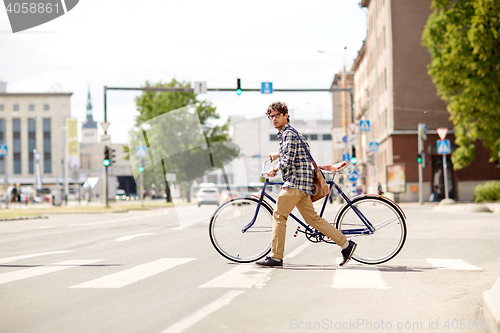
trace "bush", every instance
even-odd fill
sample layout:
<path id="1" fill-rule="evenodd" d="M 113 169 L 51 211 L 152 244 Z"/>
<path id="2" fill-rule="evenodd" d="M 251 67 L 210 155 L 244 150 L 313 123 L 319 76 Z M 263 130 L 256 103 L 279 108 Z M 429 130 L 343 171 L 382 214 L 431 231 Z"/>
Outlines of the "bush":
<path id="1" fill-rule="evenodd" d="M 474 192 L 474 202 L 496 201 L 500 201 L 500 181 L 490 181 L 483 184 L 476 186 Z"/>

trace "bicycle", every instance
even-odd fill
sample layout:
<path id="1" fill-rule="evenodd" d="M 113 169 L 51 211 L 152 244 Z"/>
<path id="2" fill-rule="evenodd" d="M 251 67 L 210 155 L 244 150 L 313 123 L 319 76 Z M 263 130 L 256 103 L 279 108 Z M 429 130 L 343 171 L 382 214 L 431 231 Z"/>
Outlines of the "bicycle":
<path id="1" fill-rule="evenodd" d="M 327 180 L 330 190 L 328 195 L 324 197 L 322 207 L 319 215 L 323 216 L 328 198 L 331 194 L 334 187 L 345 200 L 345 204 L 339 209 L 334 220 L 334 226 L 349 238 L 356 238 L 357 248 L 352 258 L 357 261 L 366 264 L 379 264 L 394 258 L 400 251 L 405 243 L 407 232 L 404 212 L 398 205 L 388 198 L 373 194 L 366 194 L 349 198 L 334 181 L 336 175 L 349 173 L 352 166 L 343 161 L 333 165 L 320 166 L 321 172 L 332 175 L 331 180 Z M 260 195 L 250 195 L 231 199 L 217 208 L 210 220 L 209 231 L 211 241 L 216 250 L 224 257 L 230 260 L 241 263 L 249 263 L 260 259 L 267 255 L 271 249 L 272 218 L 273 210 L 268 200 L 275 204 L 276 200 L 268 194 L 266 190 L 268 185 L 282 185 L 284 182 L 270 182 L 266 175 Z M 309 241 L 316 243 L 323 241 L 334 244 L 334 242 L 317 230 L 308 225 L 292 214 L 288 215 L 299 224 L 295 232 L 294 237 L 300 232 L 304 234 Z M 262 175 L 266 174 L 265 170 L 268 160 L 264 161 Z"/>

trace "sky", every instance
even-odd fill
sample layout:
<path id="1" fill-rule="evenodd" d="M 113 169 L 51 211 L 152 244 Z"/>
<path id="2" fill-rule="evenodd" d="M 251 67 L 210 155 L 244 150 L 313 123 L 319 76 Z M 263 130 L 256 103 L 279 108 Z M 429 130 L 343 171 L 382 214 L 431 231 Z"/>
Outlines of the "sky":
<path id="1" fill-rule="evenodd" d="M 359 6 L 360 0 L 312 0 L 308 1 L 282 0 L 255 0 L 251 1 L 217 0 L 80 0 L 76 7 L 59 18 L 23 32 L 12 33 L 5 7 L 0 7 L 0 81 L 7 82 L 7 92 L 71 92 L 71 117 L 78 119 L 80 125 L 85 122 L 87 97 L 89 86 L 92 99 L 94 121 L 104 121 L 103 87 L 141 87 L 147 82 L 168 82 L 173 78 L 183 82 L 206 81 L 208 88 L 236 88 L 236 80 L 240 77 L 242 88 L 260 88 L 262 82 L 272 82 L 274 89 L 295 88 L 330 88 L 334 74 L 341 71 L 344 64 L 349 71 L 366 35 L 366 9 Z M 239 96 L 234 92 L 209 92 L 199 95 L 198 99 L 211 101 L 224 120 L 229 116 L 243 116 L 248 119 L 263 116 L 268 105 L 277 100 L 286 102 L 296 118 L 332 119 L 332 96 L 329 92 L 313 93 L 276 93 L 265 95 L 258 92 L 244 92 Z M 107 106 L 109 130 L 113 143 L 126 143 L 128 131 L 133 127 L 138 113 L 134 100 L 141 92 L 108 91 Z M 104 133 L 99 125 L 99 135 Z M 318 53 L 318 49 L 329 53 Z"/>

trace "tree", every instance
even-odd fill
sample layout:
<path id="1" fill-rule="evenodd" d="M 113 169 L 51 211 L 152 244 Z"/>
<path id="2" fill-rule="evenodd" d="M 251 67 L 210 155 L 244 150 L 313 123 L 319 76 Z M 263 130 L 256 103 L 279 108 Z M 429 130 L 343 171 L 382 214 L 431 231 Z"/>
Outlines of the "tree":
<path id="1" fill-rule="evenodd" d="M 165 173 L 176 173 L 176 181 L 180 186 L 185 197 L 190 201 L 190 190 L 193 180 L 217 169 L 222 167 L 238 155 L 239 151 L 238 147 L 229 143 L 228 132 L 229 118 L 223 125 L 218 125 L 214 121 L 220 118 L 214 106 L 205 101 L 198 101 L 194 92 L 163 92 L 145 91 L 135 99 L 139 114 L 136 120 L 136 128 L 130 132 L 130 146 L 134 147 L 141 144 L 148 147 L 148 155 L 144 175 L 146 184 L 165 184 Z M 146 87 L 162 87 L 187 88 L 191 85 L 173 80 L 167 84 L 159 82 L 153 85 L 146 81 Z"/>
<path id="2" fill-rule="evenodd" d="M 440 97 L 447 103 L 455 131 L 455 141 L 459 147 L 452 153 L 452 161 L 455 169 L 463 169 L 475 160 L 475 143 L 479 138 L 490 151 L 490 163 L 499 159 L 500 143 L 500 0 L 460 0 L 456 1 L 444 0 L 433 0 L 431 7 L 433 11 L 429 17 L 422 35 L 423 45 L 427 47 L 431 56 L 431 62 L 428 66 L 428 72 L 432 77 Z"/>

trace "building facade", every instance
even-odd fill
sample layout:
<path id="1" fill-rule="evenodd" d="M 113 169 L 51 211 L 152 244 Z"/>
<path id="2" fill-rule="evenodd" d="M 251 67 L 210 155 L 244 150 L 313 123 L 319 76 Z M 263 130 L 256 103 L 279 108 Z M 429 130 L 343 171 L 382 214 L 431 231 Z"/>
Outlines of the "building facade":
<path id="1" fill-rule="evenodd" d="M 35 181 L 35 155 L 33 151 L 35 148 L 40 154 L 40 165 L 43 184 L 62 184 L 64 177 L 64 168 L 63 161 L 65 157 L 66 119 L 70 117 L 70 98 L 73 93 L 6 93 L 6 83 L 1 83 L 0 88 L 0 144 L 7 146 L 8 151 L 6 156 L 0 156 L 0 172 L 4 179 L 2 183 L 5 189 L 11 184 L 32 185 Z"/>
<path id="2" fill-rule="evenodd" d="M 358 133 L 360 140 L 356 147 L 359 163 L 358 167 L 362 175 L 360 181 L 370 193 L 375 193 L 378 183 L 386 190 L 387 178 L 387 166 L 399 164 L 405 166 L 406 190 L 395 195 L 402 201 L 418 201 L 418 164 L 417 160 L 418 146 L 418 123 L 427 124 L 428 137 L 424 144 L 424 151 L 427 155 L 427 165 L 423 170 L 423 188 L 424 198 L 429 198 L 432 185 L 438 186 L 442 199 L 444 195 L 443 156 L 437 153 L 437 128 L 449 128 L 447 139 L 450 139 L 452 151 L 455 147 L 453 127 L 445 102 L 440 99 L 431 78 L 427 73 L 427 66 L 430 62 L 430 56 L 426 48 L 422 46 L 421 36 L 428 17 L 431 12 L 431 0 L 416 1 L 362 0 L 360 5 L 367 10 L 367 36 L 353 66 L 354 82 L 355 121 L 368 120 L 370 124 L 370 131 Z M 500 169 L 496 168 L 494 163 L 488 163 L 488 155 L 480 143 L 476 142 L 476 161 L 466 169 L 454 171 L 449 154 L 446 159 L 448 174 L 448 187 L 451 198 L 465 201 L 472 200 L 473 190 L 476 185 L 490 179 L 500 179 Z M 379 144 L 379 152 L 369 152 L 369 146 L 372 141 Z"/>

